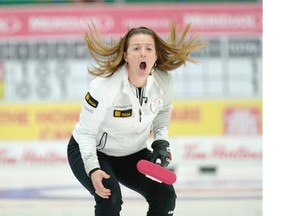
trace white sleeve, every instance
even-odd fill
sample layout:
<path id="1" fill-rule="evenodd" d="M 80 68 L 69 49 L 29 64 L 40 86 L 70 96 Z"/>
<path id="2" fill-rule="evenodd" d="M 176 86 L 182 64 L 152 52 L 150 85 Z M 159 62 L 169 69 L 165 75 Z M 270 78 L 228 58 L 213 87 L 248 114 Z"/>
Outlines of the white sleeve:
<path id="1" fill-rule="evenodd" d="M 107 112 L 107 92 L 105 88 L 101 88 L 101 84 L 97 82 L 98 83 L 91 84 L 91 87 L 87 93 L 83 102 L 81 111 L 79 121 L 76 126 L 74 131 L 76 137 L 76 141 L 78 142 L 81 154 L 84 164 L 87 175 L 92 170 L 100 167 L 99 164 L 96 151 L 96 136 L 98 132 L 99 128 L 105 117 Z M 106 96 L 105 101 L 104 99 L 104 95 Z"/>
<path id="2" fill-rule="evenodd" d="M 171 74 L 170 75 L 167 71 L 167 76 L 165 76 L 165 79 L 162 79 L 158 82 L 162 88 L 164 95 L 163 107 L 162 108 L 158 113 L 155 118 L 153 122 L 153 126 L 154 140 L 160 140 L 160 139 L 164 140 L 168 140 L 168 133 L 170 121 L 172 104 L 172 96 L 173 86 Z"/>

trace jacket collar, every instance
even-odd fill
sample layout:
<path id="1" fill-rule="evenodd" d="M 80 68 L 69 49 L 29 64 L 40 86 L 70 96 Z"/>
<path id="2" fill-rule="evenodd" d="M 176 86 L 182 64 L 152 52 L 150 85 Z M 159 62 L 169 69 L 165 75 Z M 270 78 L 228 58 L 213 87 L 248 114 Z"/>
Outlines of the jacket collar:
<path id="1" fill-rule="evenodd" d="M 120 70 L 119 72 L 123 74 L 123 92 L 125 93 L 129 93 L 130 90 L 131 92 L 131 86 L 132 86 L 129 81 L 128 78 L 128 73 L 127 68 L 124 64 L 119 70 Z M 152 71 L 152 72 L 147 78 L 147 82 L 145 88 L 146 88 L 146 92 L 150 92 L 148 91 L 152 88 L 154 80 L 154 71 Z"/>

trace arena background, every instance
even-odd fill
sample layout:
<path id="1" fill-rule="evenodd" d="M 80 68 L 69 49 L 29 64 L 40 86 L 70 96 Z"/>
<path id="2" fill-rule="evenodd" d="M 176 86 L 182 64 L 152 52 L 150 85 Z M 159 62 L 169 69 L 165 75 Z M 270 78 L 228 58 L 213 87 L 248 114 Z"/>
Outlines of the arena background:
<path id="1" fill-rule="evenodd" d="M 168 31 L 169 22 L 173 16 L 181 25 L 191 22 L 193 31 L 209 42 L 208 48 L 192 55 L 201 61 L 198 65 L 188 64 L 172 72 L 174 80 L 174 99 L 170 133 L 173 156 L 173 160 L 170 166 L 176 173 L 178 177 L 175 187 L 178 194 L 178 202 L 175 215 L 184 216 L 202 215 L 225 216 L 258 216 L 262 215 L 262 1 L 160 1 L 156 2 L 116 1 L 87 2 L 77 1 L 14 1 L 0 1 L 0 176 L 0 216 L 29 215 L 93 215 L 93 202 L 89 195 L 79 184 L 72 174 L 67 164 L 66 147 L 71 131 L 78 117 L 82 100 L 90 80 L 86 69 L 92 62 L 84 46 L 83 35 L 89 22 L 93 21 L 108 41 L 113 37 L 118 37 L 130 27 L 141 25 L 150 27 L 165 37 Z M 146 204 L 138 195 L 123 187 L 124 205 L 122 215 L 145 215 Z"/>

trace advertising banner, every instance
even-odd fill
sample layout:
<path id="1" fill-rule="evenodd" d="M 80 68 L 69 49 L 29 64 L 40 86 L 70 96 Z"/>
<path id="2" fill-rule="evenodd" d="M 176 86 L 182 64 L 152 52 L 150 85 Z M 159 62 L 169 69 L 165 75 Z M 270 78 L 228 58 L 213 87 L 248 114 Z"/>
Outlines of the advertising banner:
<path id="1" fill-rule="evenodd" d="M 261 197 L 262 191 L 262 141 L 260 137 L 212 137 L 202 137 L 196 136 L 194 137 L 176 137 L 171 139 L 172 162 L 168 166 L 177 174 L 176 188 L 182 198 L 187 196 L 191 197 L 201 197 L 205 196 L 214 197 L 226 195 L 224 197 Z M 40 171 L 49 169 L 49 173 L 65 174 L 70 172 L 67 157 L 67 141 L 27 141 L 0 142 L 0 169 L 18 172 L 33 172 L 39 175 Z M 57 186 L 57 194 L 60 191 Z M 69 183 L 69 178 L 65 178 Z"/>
<path id="2" fill-rule="evenodd" d="M 234 135 L 238 136 L 257 135 L 261 136 L 262 132 L 262 104 L 261 100 L 235 100 L 199 101 L 190 100 L 192 101 L 177 101 L 173 102 L 172 119 L 169 132 L 171 136 L 191 136 L 196 135 L 219 136 Z"/>
<path id="3" fill-rule="evenodd" d="M 153 28 L 158 33 L 167 33 L 171 19 L 172 17 L 183 26 L 188 23 L 192 23 L 195 31 L 207 34 L 235 34 L 239 35 L 248 34 L 261 34 L 262 30 L 262 6 L 259 4 L 210 4 L 209 6 L 202 4 L 153 4 L 153 7 L 149 4 L 140 4 L 134 5 L 104 5 L 80 6 L 74 5 L 53 7 L 53 6 L 38 7 L 0 8 L 0 38 L 27 37 L 60 37 L 75 36 L 82 37 L 84 32 L 87 28 L 87 24 L 93 22 L 99 31 L 106 35 L 116 35 L 123 34 L 129 28 L 141 25 Z"/>
<path id="4" fill-rule="evenodd" d="M 8 105 L 2 104 L 0 107 L 0 140 L 55 140 L 68 139 L 71 135 L 72 130 L 79 117 L 79 112 L 82 104 L 66 104 L 30 104 Z"/>
<path id="5" fill-rule="evenodd" d="M 193 136 L 197 135 L 208 136 L 261 136 L 262 132 L 262 104 L 260 100 L 225 100 L 221 101 L 177 101 L 173 102 L 173 107 L 169 132 L 171 137 L 182 136 Z M 0 108 L 0 140 L 54 140 L 69 139 L 73 128 L 78 120 L 81 107 L 81 103 L 69 103 L 53 104 L 42 103 L 40 104 L 30 104 L 8 105 L 2 104 Z"/>
<path id="6" fill-rule="evenodd" d="M 214 137 L 216 136 L 203 137 L 199 136 L 189 137 L 184 136 L 171 138 L 171 149 L 173 153 L 173 159 L 170 166 L 176 168 L 179 170 L 184 167 L 189 167 L 197 170 L 201 165 L 209 166 L 213 166 L 217 168 L 224 165 L 228 168 L 238 166 L 240 167 L 244 163 L 252 169 L 261 166 L 262 160 L 262 138 L 255 136 L 231 137 Z M 62 140 L 54 141 L 45 140 L 41 141 L 17 141 L 0 143 L 0 165 L 27 165 L 42 164 L 58 165 L 67 163 L 66 151 L 68 140 Z M 13 142 L 13 147 L 9 144 Z"/>

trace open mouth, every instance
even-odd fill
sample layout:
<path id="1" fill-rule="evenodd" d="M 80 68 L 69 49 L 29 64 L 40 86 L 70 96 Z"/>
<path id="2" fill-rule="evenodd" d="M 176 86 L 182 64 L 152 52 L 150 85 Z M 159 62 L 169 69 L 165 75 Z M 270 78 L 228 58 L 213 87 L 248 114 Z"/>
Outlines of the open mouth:
<path id="1" fill-rule="evenodd" d="M 146 68 L 146 62 L 141 62 L 139 66 L 141 70 L 145 70 Z"/>

